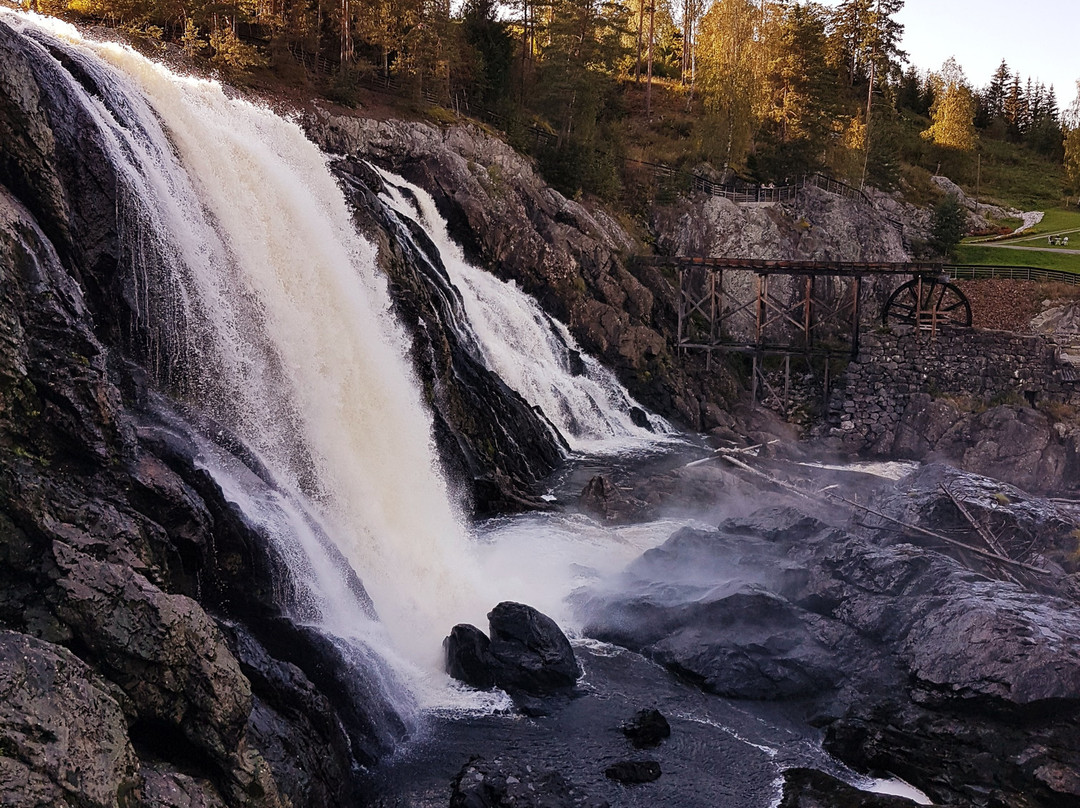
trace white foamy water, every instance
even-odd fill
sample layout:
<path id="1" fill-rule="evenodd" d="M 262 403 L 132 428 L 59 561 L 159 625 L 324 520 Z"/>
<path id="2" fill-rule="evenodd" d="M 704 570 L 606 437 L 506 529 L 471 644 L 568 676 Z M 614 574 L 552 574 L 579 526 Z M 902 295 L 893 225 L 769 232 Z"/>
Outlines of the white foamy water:
<path id="1" fill-rule="evenodd" d="M 393 174 L 377 169 L 387 184 L 388 193 L 382 197 L 395 212 L 421 225 L 437 249 L 447 273 L 461 296 L 474 342 L 486 366 L 534 407 L 538 407 L 575 452 L 605 455 L 651 444 L 675 432 L 669 423 L 658 415 L 646 414 L 652 431 L 635 425 L 630 414 L 635 408 L 644 411 L 612 374 L 593 357 L 583 354 L 566 327 L 543 312 L 536 301 L 511 282 L 506 282 L 466 262 L 460 247 L 451 238 L 431 196 L 422 189 Z M 578 354 L 585 373 L 574 374 L 574 355 Z"/>
<path id="2" fill-rule="evenodd" d="M 469 553 L 466 531 L 437 463 L 430 422 L 406 356 L 408 339 L 392 315 L 384 279 L 376 273 L 373 248 L 357 234 L 341 191 L 327 169 L 325 158 L 295 124 L 251 103 L 228 98 L 216 83 L 178 76 L 123 46 L 85 41 L 75 29 L 53 20 L 13 14 L 15 25 L 56 36 L 102 88 L 103 97 L 91 97 L 67 77 L 104 134 L 123 183 L 121 217 L 138 285 L 140 312 L 148 320 L 166 318 L 149 350 L 166 368 L 178 362 L 188 368 L 179 392 L 233 431 L 265 462 L 290 497 L 274 506 L 292 527 L 277 531 L 288 553 L 300 553 L 324 625 L 336 634 L 371 636 L 367 618 L 341 586 L 340 574 L 311 556 L 302 535 L 308 518 L 289 510 L 306 506 L 360 576 L 393 643 L 387 658 L 399 654 L 437 681 L 441 676 L 441 639 L 455 622 L 480 623 L 493 603 Z M 236 489 L 229 494 L 255 522 L 265 518 L 266 503 L 247 501 Z"/>

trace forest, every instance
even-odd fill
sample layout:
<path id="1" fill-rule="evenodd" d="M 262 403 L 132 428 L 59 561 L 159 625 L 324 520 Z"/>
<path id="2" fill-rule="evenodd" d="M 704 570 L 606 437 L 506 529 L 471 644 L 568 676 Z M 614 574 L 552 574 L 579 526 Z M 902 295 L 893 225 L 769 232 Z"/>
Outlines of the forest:
<path id="1" fill-rule="evenodd" d="M 705 170 L 712 182 L 780 184 L 821 171 L 857 186 L 918 189 L 932 173 L 942 172 L 962 183 L 974 184 L 982 167 L 1001 153 L 995 144 L 1012 144 L 1052 167 L 1063 197 L 1080 193 L 1080 99 L 1024 77 L 1004 60 L 985 85 L 977 87 L 953 59 L 931 71 L 907 63 L 898 16 L 904 0 L 844 0 L 833 5 L 767 0 L 468 0 L 458 7 L 444 0 L 26 0 L 38 11 L 105 22 L 143 39 L 172 43 L 238 82 L 258 71 L 290 78 L 301 72 L 306 86 L 333 101 L 353 106 L 364 89 L 384 89 L 435 114 L 465 114 L 501 129 L 515 146 L 536 156 L 547 180 L 569 195 L 588 192 L 609 199 L 627 195 L 627 185 L 661 163 L 670 188 Z"/>

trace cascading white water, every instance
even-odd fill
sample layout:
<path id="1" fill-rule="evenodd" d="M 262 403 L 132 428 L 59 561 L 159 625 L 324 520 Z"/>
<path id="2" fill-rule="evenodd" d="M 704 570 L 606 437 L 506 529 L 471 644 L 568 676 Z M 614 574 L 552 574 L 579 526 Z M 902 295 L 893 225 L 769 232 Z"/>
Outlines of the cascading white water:
<path id="1" fill-rule="evenodd" d="M 511 282 L 505 282 L 466 262 L 460 247 L 451 238 L 432 198 L 426 191 L 389 172 L 378 169 L 389 191 L 382 197 L 397 214 L 420 224 L 436 247 L 448 275 L 460 293 L 474 340 L 486 366 L 533 406 L 539 408 L 575 451 L 592 454 L 611 453 L 652 443 L 675 431 L 664 419 L 652 414 L 647 415 L 652 431 L 635 425 L 631 417 L 632 409 L 642 409 L 610 371 L 592 357 L 582 353 L 566 327 L 543 312 L 537 302 Z M 585 373 L 573 373 L 573 354 L 579 354 Z"/>
<path id="2" fill-rule="evenodd" d="M 312 504 L 343 555 L 360 574 L 398 651 L 422 670 L 440 671 L 441 639 L 455 622 L 482 623 L 492 603 L 470 558 L 464 526 L 438 467 L 428 415 L 406 356 L 408 339 L 392 315 L 384 280 L 375 272 L 373 248 L 355 232 L 347 205 L 320 152 L 295 125 L 262 108 L 226 96 L 216 83 L 178 76 L 125 47 L 83 40 L 75 29 L 51 19 L 20 16 L 18 24 L 56 37 L 114 99 L 81 95 L 105 136 L 123 181 L 127 234 L 149 318 L 156 300 L 166 296 L 182 335 L 165 335 L 192 368 L 186 391 L 199 407 L 236 432 L 296 498 Z M 321 620 L 339 635 L 369 620 L 351 599 L 334 597 L 341 583 L 319 579 Z M 164 271 L 139 263 L 138 256 L 149 251 L 165 260 Z M 332 577 L 333 570 L 309 561 L 309 571 Z"/>

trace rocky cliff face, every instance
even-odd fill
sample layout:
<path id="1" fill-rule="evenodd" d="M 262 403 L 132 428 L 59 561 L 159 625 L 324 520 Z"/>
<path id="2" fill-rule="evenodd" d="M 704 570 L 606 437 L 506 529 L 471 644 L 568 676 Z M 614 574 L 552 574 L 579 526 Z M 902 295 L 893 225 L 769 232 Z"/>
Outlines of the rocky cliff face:
<path id="1" fill-rule="evenodd" d="M 694 197 L 655 210 L 653 221 L 658 250 L 665 254 L 690 256 L 790 260 L 889 262 L 911 260 L 901 233 L 889 220 L 882 206 L 835 195 L 814 187 L 800 189 L 796 201 L 785 203 L 737 204 L 726 198 L 715 196 Z"/>
<path id="2" fill-rule="evenodd" d="M 210 433 L 258 478 L 260 469 L 229 434 L 159 395 L 138 362 L 144 338 L 134 307 L 136 294 L 115 219 L 120 186 L 93 122 L 86 118 L 60 65 L 96 94 L 107 95 L 68 55 L 18 34 L 0 19 L 0 360 L 0 702 L 0 799 L 5 805 L 158 806 L 315 806 L 356 804 L 356 771 L 380 758 L 407 730 L 375 680 L 378 667 L 359 665 L 321 635 L 290 620 L 279 594 L 293 589 L 287 566 L 267 537 L 247 524 L 198 461 Z"/>
<path id="3" fill-rule="evenodd" d="M 478 514 L 545 507 L 536 496 L 536 484 L 560 464 L 564 450 L 540 415 L 462 344 L 464 313 L 460 295 L 449 280 L 436 251 L 420 228 L 406 226 L 392 216 L 378 197 L 384 181 L 362 161 L 339 161 L 334 167 L 353 204 L 360 227 L 379 248 L 379 262 L 391 281 L 390 287 L 398 313 L 412 333 L 412 359 L 422 381 L 428 403 L 435 419 L 435 431 L 442 459 L 458 490 L 469 492 L 467 508 Z"/>

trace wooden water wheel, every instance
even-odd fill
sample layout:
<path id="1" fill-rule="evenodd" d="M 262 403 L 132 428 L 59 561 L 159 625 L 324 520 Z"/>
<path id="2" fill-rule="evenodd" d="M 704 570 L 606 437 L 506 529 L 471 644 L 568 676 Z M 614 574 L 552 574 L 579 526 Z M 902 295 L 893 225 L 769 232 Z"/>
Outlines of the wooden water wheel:
<path id="1" fill-rule="evenodd" d="M 920 275 L 896 289 L 889 297 L 883 310 L 882 319 L 886 326 L 905 325 L 934 330 L 941 326 L 972 327 L 972 316 L 970 303 L 959 288 L 942 277 Z"/>

